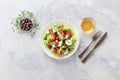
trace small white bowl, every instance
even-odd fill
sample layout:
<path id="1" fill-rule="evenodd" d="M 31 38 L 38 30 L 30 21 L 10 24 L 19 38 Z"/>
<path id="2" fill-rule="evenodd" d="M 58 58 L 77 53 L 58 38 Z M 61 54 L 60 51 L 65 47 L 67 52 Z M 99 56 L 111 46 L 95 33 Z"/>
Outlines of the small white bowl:
<path id="1" fill-rule="evenodd" d="M 76 51 L 79 45 L 79 35 L 77 30 L 75 30 L 75 28 L 69 23 L 65 21 L 55 21 L 51 22 L 51 23 L 46 26 L 48 27 L 44 27 L 46 28 L 42 31 L 41 35 L 41 39 L 40 43 L 41 41 L 41 46 L 44 52 L 50 57 L 56 59 L 64 59 L 68 58 L 73 55 Z M 47 30 L 51 28 L 53 24 L 66 24 L 70 26 L 71 26 L 72 29 L 74 33 L 77 38 L 76 42 L 75 43 L 75 49 L 67 55 L 62 57 L 60 57 L 54 56 L 50 50 L 49 48 L 48 50 L 48 48 L 44 46 L 44 35 L 43 35 Z"/>

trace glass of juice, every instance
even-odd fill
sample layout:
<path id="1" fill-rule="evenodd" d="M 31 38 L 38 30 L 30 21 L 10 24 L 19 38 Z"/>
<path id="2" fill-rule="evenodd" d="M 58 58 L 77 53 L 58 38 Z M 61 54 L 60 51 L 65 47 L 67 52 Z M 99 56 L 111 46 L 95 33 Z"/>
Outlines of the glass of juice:
<path id="1" fill-rule="evenodd" d="M 89 33 L 93 31 L 95 27 L 95 23 L 93 19 L 90 17 L 86 17 L 88 18 L 84 18 L 81 23 L 81 27 L 84 32 Z"/>

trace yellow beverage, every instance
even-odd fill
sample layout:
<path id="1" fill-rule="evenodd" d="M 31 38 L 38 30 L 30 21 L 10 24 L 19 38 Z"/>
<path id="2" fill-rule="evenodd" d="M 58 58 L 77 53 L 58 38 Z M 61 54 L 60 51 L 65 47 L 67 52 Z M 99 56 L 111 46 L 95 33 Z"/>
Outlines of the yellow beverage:
<path id="1" fill-rule="evenodd" d="M 84 18 L 82 21 L 81 26 L 82 30 L 86 32 L 90 32 L 94 30 L 95 25 L 93 19 L 89 18 Z"/>

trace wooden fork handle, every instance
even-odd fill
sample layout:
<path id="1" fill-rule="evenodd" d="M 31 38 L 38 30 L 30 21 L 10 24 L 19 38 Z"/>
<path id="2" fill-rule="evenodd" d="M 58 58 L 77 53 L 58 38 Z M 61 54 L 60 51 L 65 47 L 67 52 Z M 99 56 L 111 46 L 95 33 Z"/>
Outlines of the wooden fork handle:
<path id="1" fill-rule="evenodd" d="M 90 43 L 83 51 L 79 56 L 79 58 L 82 58 L 85 53 L 88 49 L 89 47 L 93 42 L 93 39 Z"/>
<path id="2" fill-rule="evenodd" d="M 82 61 L 82 63 L 85 63 L 92 53 L 95 49 L 95 48 L 91 50 L 88 54 Z"/>

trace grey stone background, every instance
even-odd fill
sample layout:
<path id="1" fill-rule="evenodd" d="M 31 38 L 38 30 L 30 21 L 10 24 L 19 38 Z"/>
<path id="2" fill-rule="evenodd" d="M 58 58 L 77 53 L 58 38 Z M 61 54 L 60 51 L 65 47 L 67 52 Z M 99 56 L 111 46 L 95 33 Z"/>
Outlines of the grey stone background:
<path id="1" fill-rule="evenodd" d="M 119 35 L 120 31 L 120 1 L 118 0 L 33 0 L 0 0 L 0 80 L 120 80 L 120 39 Z M 50 22 L 54 20 L 62 20 L 69 21 L 79 31 L 80 43 L 79 47 L 75 54 L 69 58 L 64 60 L 58 60 L 52 59 L 45 55 L 40 45 L 40 33 L 45 26 Z M 79 53 L 83 50 L 90 41 L 92 36 L 92 34 L 85 34 L 80 28 L 80 26 L 81 20 L 86 17 L 92 17 L 95 21 L 96 26 L 96 30 L 100 30 L 104 32 L 107 31 L 108 33 L 107 39 L 105 41 L 94 53 L 94 55 L 88 60 L 86 64 L 82 64 L 80 59 L 78 59 L 78 57 Z M 19 13 L 24 10 L 28 10 L 34 12 L 37 18 L 40 25 L 36 35 L 34 38 L 32 38 L 24 34 L 20 34 L 14 33 L 11 28 L 13 26 L 10 24 L 12 19 L 16 17 L 18 13 Z"/>

